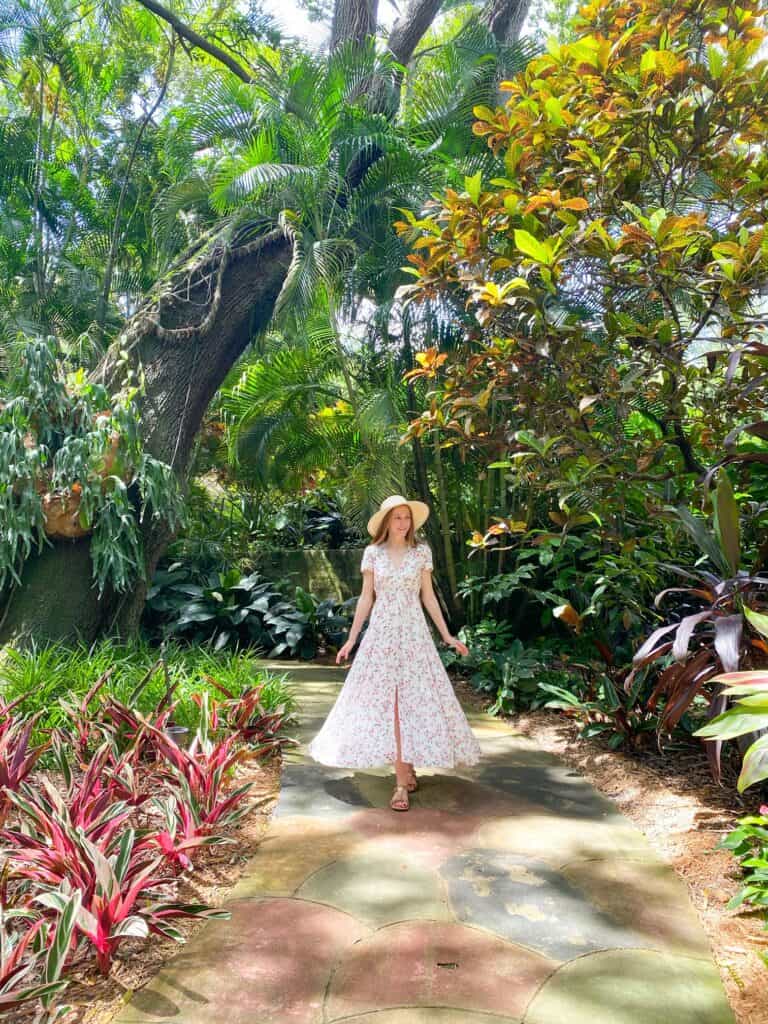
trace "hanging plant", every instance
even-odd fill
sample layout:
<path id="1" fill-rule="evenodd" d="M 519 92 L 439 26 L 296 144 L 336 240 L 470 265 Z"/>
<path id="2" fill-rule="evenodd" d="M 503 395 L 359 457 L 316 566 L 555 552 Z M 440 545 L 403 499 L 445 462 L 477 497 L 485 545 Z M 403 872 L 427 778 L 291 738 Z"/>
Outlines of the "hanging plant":
<path id="1" fill-rule="evenodd" d="M 0 588 L 12 578 L 18 582 L 24 561 L 46 543 L 90 537 L 95 580 L 101 592 L 107 584 L 122 592 L 144 571 L 139 526 L 146 516 L 163 517 L 174 530 L 181 520 L 182 506 L 177 480 L 171 468 L 143 451 L 139 430 L 138 389 L 131 382 L 116 395 L 88 379 L 83 370 L 66 374 L 57 340 L 53 338 L 34 338 L 27 344 L 20 370 L 0 399 L 0 517 L 5 527 L 0 535 Z"/>

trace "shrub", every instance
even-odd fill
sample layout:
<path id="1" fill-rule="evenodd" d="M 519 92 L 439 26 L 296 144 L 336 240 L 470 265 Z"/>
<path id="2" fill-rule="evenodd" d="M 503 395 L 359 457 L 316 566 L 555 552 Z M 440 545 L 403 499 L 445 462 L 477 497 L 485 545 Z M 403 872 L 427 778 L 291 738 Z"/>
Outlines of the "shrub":
<path id="1" fill-rule="evenodd" d="M 715 677 L 712 681 L 724 685 L 723 700 L 735 700 L 734 705 L 697 731 L 696 735 L 711 741 L 720 742 L 755 733 L 762 733 L 745 751 L 737 784 L 738 791 L 742 792 L 747 788 L 768 778 L 768 669 L 759 671 L 726 673 Z M 768 616 L 760 616 L 759 620 L 765 620 L 763 629 L 768 636 Z"/>
<path id="2" fill-rule="evenodd" d="M 199 723 L 199 710 L 191 695 L 209 688 L 211 676 L 235 697 L 255 687 L 260 687 L 260 700 L 266 712 L 281 706 L 287 714 L 293 710 L 294 704 L 285 676 L 264 669 L 254 652 L 217 652 L 170 643 L 164 647 L 161 665 L 142 686 L 148 672 L 158 661 L 159 651 L 146 643 L 123 644 L 107 639 L 92 648 L 54 644 L 22 650 L 6 649 L 0 659 L 0 699 L 10 703 L 18 700 L 26 716 L 41 712 L 35 732 L 42 737 L 44 729 L 71 728 L 74 722 L 71 709 L 72 704 L 81 705 L 91 690 L 108 674 L 100 689 L 104 697 L 110 696 L 142 714 L 152 714 L 172 687 L 175 705 L 174 720 L 194 731 Z"/>
<path id="3" fill-rule="evenodd" d="M 62 367 L 62 350 L 57 338 L 31 338 L 0 400 L 0 515 L 4 524 L 0 544 L 0 589 L 12 578 L 18 582 L 20 566 L 34 549 L 41 549 L 47 537 L 77 537 L 92 533 L 91 553 L 94 577 L 100 591 L 107 585 L 122 592 L 144 571 L 140 523 L 146 517 L 164 517 L 172 531 L 183 519 L 183 505 L 176 477 L 170 466 L 153 458 L 143 448 L 138 429 L 139 416 L 135 380 L 129 380 L 119 394 L 111 394 L 104 386 L 90 381 L 83 370 L 65 377 Z M 139 512 L 133 508 L 138 498 Z"/>
<path id="4" fill-rule="evenodd" d="M 496 698 L 490 709 L 491 714 L 506 713 L 541 706 L 546 699 L 540 690 L 542 683 L 565 684 L 569 674 L 564 670 L 552 667 L 553 653 L 546 647 L 526 647 L 519 638 L 512 638 L 512 626 L 487 618 L 474 627 L 464 627 L 459 635 L 469 648 L 469 657 L 462 659 L 451 649 L 443 654 L 444 664 L 458 666 L 470 672 L 470 682 L 474 688 Z"/>
<path id="5" fill-rule="evenodd" d="M 349 603 L 340 604 L 331 600 L 320 600 L 297 586 L 294 601 L 289 601 L 275 585 L 255 572 L 244 577 L 237 570 L 207 574 L 200 580 L 192 570 L 177 563 L 157 572 L 148 595 L 145 624 L 155 635 L 178 636 L 190 643 L 220 650 L 228 646 L 253 647 L 264 651 L 269 657 L 290 656 L 308 659 L 314 657 L 321 645 L 339 646 L 350 622 Z"/>
<path id="6" fill-rule="evenodd" d="M 762 804 L 758 815 L 745 816 L 739 820 L 737 827 L 721 840 L 717 847 L 729 850 L 740 863 L 743 874 L 743 884 L 740 890 L 728 903 L 728 909 L 734 909 L 745 905 L 764 911 L 768 906 L 768 806 Z M 763 952 L 761 956 L 768 966 L 768 954 Z M 768 919 L 764 925 L 768 931 Z"/>
<path id="7" fill-rule="evenodd" d="M 647 704 L 652 712 L 660 705 L 659 731 L 672 731 L 698 695 L 707 698 L 709 718 L 722 715 L 727 706 L 727 695 L 718 684 L 712 685 L 719 672 L 734 673 L 756 654 L 765 658 L 763 633 L 768 637 L 768 616 L 762 610 L 768 602 L 768 577 L 750 573 L 741 567 L 741 546 L 739 512 L 728 477 L 722 472 L 716 494 L 711 526 L 684 508 L 676 510 L 683 523 L 712 568 L 671 566 L 673 570 L 686 581 L 684 586 L 664 589 L 656 598 L 657 607 L 669 593 L 681 594 L 698 604 L 698 609 L 656 629 L 634 655 L 635 670 L 627 680 L 627 686 L 632 686 L 635 674 L 647 666 L 670 656 L 659 675 Z M 707 740 L 707 751 L 713 775 L 720 780 L 720 743 Z"/>

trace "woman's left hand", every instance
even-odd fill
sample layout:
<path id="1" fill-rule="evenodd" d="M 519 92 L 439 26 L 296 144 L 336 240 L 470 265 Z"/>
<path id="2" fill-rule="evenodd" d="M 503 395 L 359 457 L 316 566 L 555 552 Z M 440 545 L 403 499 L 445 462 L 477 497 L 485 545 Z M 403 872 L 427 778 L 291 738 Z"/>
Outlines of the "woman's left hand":
<path id="1" fill-rule="evenodd" d="M 448 646 L 452 647 L 462 656 L 467 656 L 469 653 L 468 647 L 454 636 L 445 637 L 445 642 Z"/>

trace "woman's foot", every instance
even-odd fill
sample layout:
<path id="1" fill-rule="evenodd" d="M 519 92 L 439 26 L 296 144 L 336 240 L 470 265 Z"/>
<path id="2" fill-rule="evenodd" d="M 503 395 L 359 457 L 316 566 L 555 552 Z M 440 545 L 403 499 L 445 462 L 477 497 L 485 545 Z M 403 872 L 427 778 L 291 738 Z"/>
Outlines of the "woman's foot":
<path id="1" fill-rule="evenodd" d="M 409 793 L 412 793 L 418 790 L 419 786 L 419 782 L 413 769 L 411 769 L 408 775 L 406 786 Z"/>
<path id="2" fill-rule="evenodd" d="M 405 785 L 396 785 L 393 795 L 390 801 L 390 809 L 397 811 L 409 811 L 408 787 Z"/>

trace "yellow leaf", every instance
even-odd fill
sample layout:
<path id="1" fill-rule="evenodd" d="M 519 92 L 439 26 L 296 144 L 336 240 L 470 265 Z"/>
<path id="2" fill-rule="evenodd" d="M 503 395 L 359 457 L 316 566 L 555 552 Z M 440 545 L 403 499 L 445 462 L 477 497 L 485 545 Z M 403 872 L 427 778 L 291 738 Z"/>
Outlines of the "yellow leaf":
<path id="1" fill-rule="evenodd" d="M 586 211 L 589 207 L 587 200 L 581 197 L 574 197 L 576 198 L 568 199 L 561 204 L 563 208 L 576 211 Z"/>
<path id="2" fill-rule="evenodd" d="M 582 618 L 572 605 L 568 603 L 559 606 L 553 609 L 553 616 L 561 620 L 573 628 L 576 632 L 580 632 L 583 622 Z"/>

